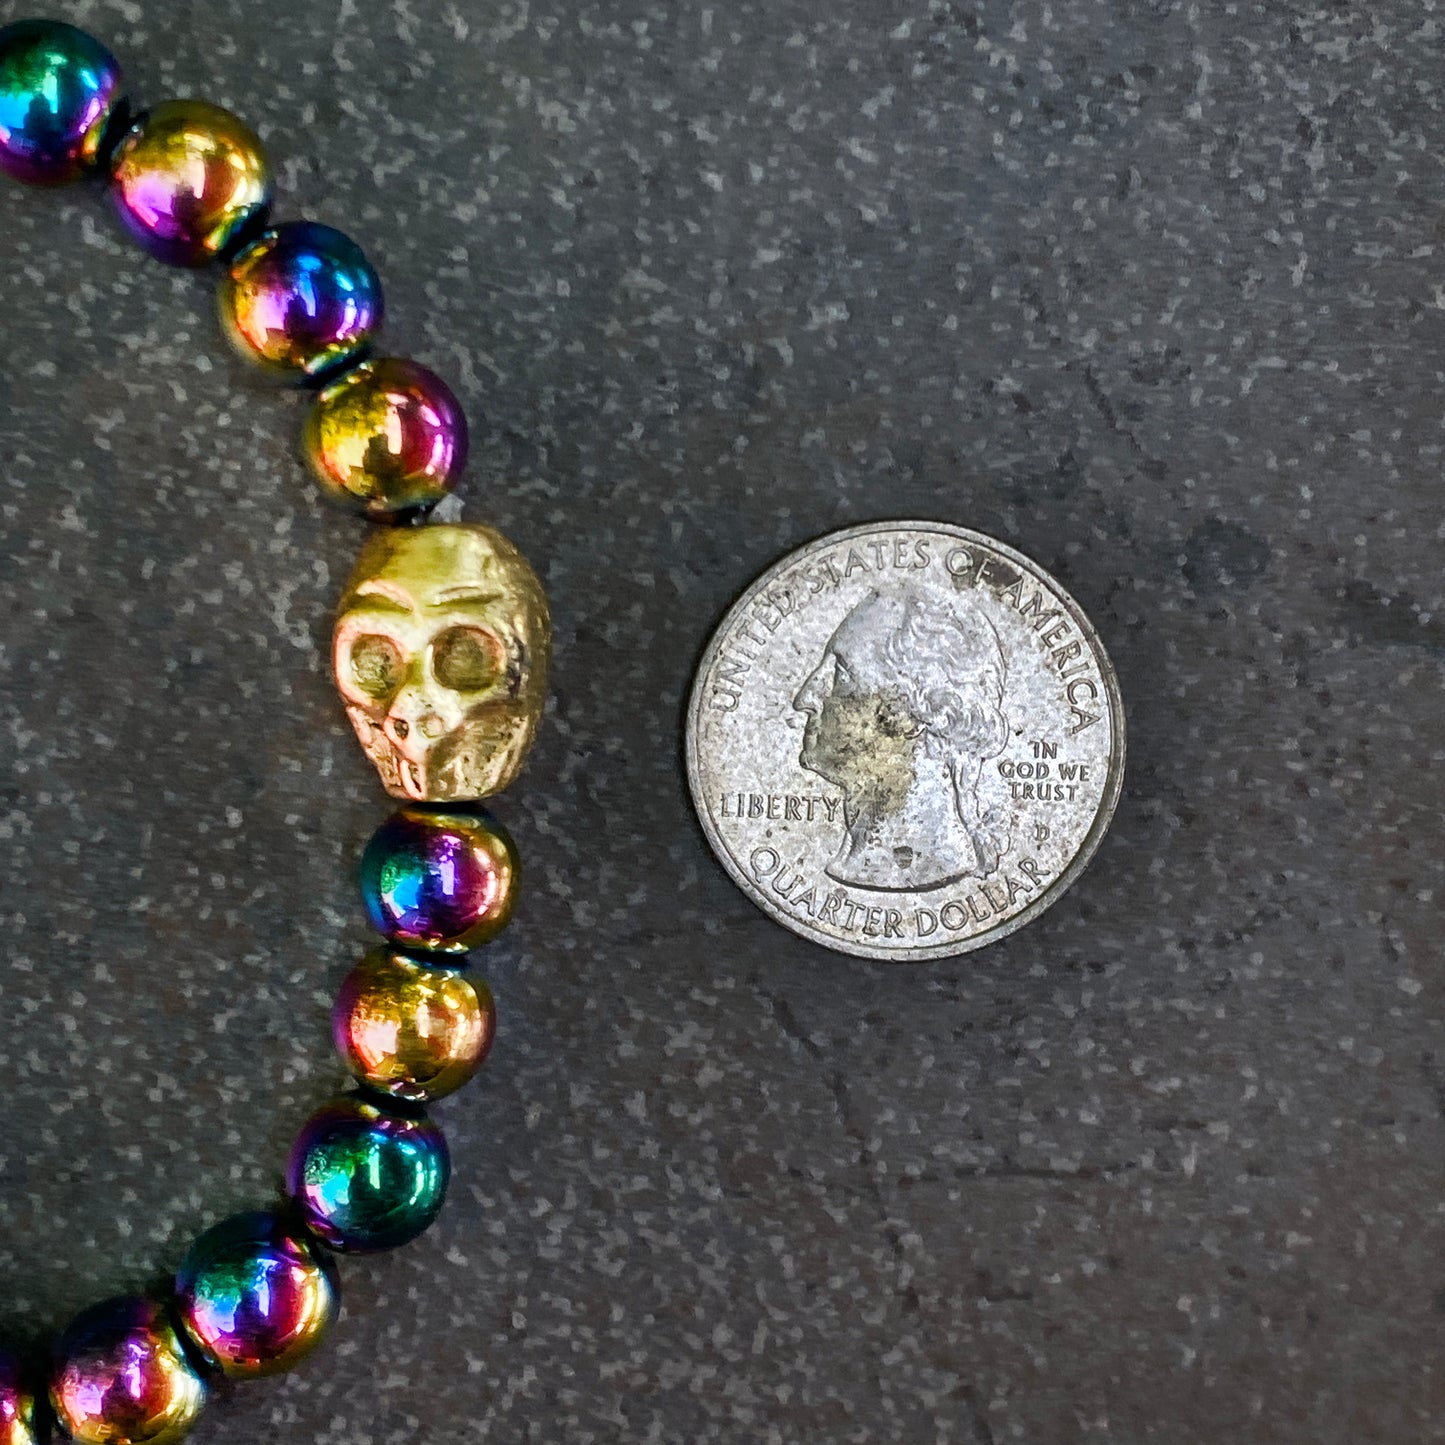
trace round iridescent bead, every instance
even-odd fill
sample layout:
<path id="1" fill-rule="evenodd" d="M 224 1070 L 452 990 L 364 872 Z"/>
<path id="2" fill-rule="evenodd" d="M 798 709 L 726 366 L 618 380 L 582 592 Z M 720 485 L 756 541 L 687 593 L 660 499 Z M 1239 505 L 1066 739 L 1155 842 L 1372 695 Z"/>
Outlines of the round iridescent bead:
<path id="1" fill-rule="evenodd" d="M 466 462 L 469 429 L 459 401 L 439 376 L 414 361 L 398 358 L 381 358 L 361 364 L 322 391 L 310 413 L 303 438 L 306 458 L 327 495 L 349 508 L 379 520 L 400 518 L 433 507 L 455 488 Z"/>
<path id="2" fill-rule="evenodd" d="M 164 1306 L 145 1297 L 119 1297 L 102 1302 L 81 1313 L 66 1327 L 56 1344 L 50 1390 L 50 1402 L 63 1429 L 83 1445 L 170 1445 L 183 1438 L 204 1407 L 207 1387 L 186 1356 L 181 1340 Z"/>
<path id="3" fill-rule="evenodd" d="M 409 1242 L 428 1227 L 442 1207 L 450 1172 L 449 1152 L 440 1129 L 420 1113 L 397 1113 L 356 1097 L 344 1097 L 318 1110 L 302 1127 L 288 1161 L 287 1184 L 308 1228 L 325 1244 L 342 1252 L 369 1252 L 393 1248 Z"/>
<path id="4" fill-rule="evenodd" d="M 234 1215 L 203 1233 L 189 1249 L 176 1278 L 177 1308 L 183 1328 L 204 1354 L 230 1378 L 272 1374 L 291 1368 L 315 1347 L 333 1321 L 339 1307 L 339 1288 L 333 1264 L 301 1229 L 291 1229 L 273 1212 L 253 1212 Z"/>
<path id="5" fill-rule="evenodd" d="M 380 281 L 361 249 L 341 231 L 312 222 L 298 220 L 267 231 L 234 259 L 222 281 L 219 300 L 223 329 L 240 355 L 276 376 L 292 380 L 316 380 L 361 355 L 383 319 L 383 299 Z"/>
<path id="6" fill-rule="evenodd" d="M 362 898 L 370 923 L 391 942 L 401 948 L 449 954 L 460 953 L 486 943 L 504 928 L 513 911 L 519 874 L 519 858 L 510 836 L 485 809 L 456 806 L 435 809 L 418 805 L 398 809 L 374 834 L 363 854 L 360 872 Z"/>
<path id="7" fill-rule="evenodd" d="M 264 148 L 256 132 L 230 112 L 202 100 L 182 99 L 161 103 L 136 123 L 120 142 L 111 164 L 112 192 L 122 221 L 147 250 L 162 260 L 175 265 L 200 265 L 220 255 L 248 228 L 259 225 L 272 200 L 273 179 Z"/>
<path id="8" fill-rule="evenodd" d="M 334 1042 L 343 1060 L 361 1083 L 380 1093 L 416 1102 L 439 1099 L 457 1090 L 475 1074 L 489 1051 L 495 1034 L 495 1005 L 488 986 L 451 968 L 428 966 L 384 947 L 369 952 L 342 983 L 332 1014 Z"/>
<path id="9" fill-rule="evenodd" d="M 121 73 L 117 61 L 105 47 L 84 32 L 57 20 L 31 19 L 0 28 L 0 170 L 31 183 L 57 184 L 75 180 L 96 164 L 106 126 L 121 96 Z"/>
<path id="10" fill-rule="evenodd" d="M 41 1437 L 36 1415 L 36 1395 L 28 1373 L 20 1357 L 8 1349 L 0 1348 L 0 1445 L 36 1445 Z"/>

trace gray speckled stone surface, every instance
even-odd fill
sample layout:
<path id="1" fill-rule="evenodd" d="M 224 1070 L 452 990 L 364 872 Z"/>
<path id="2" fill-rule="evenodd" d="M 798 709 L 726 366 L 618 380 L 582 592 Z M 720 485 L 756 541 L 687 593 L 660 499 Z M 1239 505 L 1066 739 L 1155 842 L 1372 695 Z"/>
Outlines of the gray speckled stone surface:
<path id="1" fill-rule="evenodd" d="M 1442 383 L 1445 361 L 1442 19 L 1430 3 L 874 3 L 870 0 L 407 4 L 100 0 L 55 7 L 112 41 L 144 97 L 201 93 L 256 120 L 280 161 L 284 209 L 351 228 L 388 282 L 390 345 L 439 367 L 490 429 L 477 450 L 465 513 L 508 529 L 548 579 L 560 634 L 553 712 L 523 784 L 501 802 L 531 869 L 522 915 L 485 962 L 502 1010 L 499 1044 L 483 1079 L 439 1109 L 457 1160 L 453 1200 L 435 1231 L 405 1252 L 347 1265 L 348 1310 L 327 1352 L 291 1377 L 229 1394 L 197 1434 L 206 1445 L 590 1442 L 1269 1443 L 1445 1441 L 1445 1060 L 1442 1056 Z M 167 272 L 122 241 L 97 193 L 0 193 L 0 861 L 0 999 L 0 1325 L 37 1337 L 87 1301 L 164 1273 L 205 1223 L 269 1195 L 291 1131 L 339 1078 L 325 1038 L 328 996 L 366 939 L 348 869 L 385 807 L 322 669 L 329 611 L 362 529 L 317 503 L 294 455 L 301 402 L 252 380 L 221 350 L 207 277 Z M 679 715 L 693 660 L 727 601 L 782 550 L 837 524 L 916 513 L 992 531 L 1053 568 L 1095 616 L 1130 706 L 1132 766 L 1115 828 L 1080 887 L 1023 934 L 953 963 L 894 969 L 822 953 L 762 919 L 727 882 L 693 825 L 679 770 Z"/>

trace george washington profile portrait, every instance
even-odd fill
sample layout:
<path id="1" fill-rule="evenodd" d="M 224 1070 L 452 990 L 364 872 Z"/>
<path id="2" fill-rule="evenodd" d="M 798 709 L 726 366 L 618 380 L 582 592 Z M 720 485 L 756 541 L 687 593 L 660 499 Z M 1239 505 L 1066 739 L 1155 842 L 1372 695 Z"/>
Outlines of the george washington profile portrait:
<path id="1" fill-rule="evenodd" d="M 1009 845 L 1008 819 L 1001 811 L 980 806 L 979 783 L 984 763 L 1004 750 L 1010 729 L 1004 709 L 1006 666 L 1000 639 L 989 621 L 965 598 L 942 598 L 914 589 L 893 593 L 872 592 L 843 619 L 792 702 L 804 725 L 799 763 L 841 790 L 846 834 L 826 873 L 838 882 L 876 890 L 928 890 L 967 876 L 990 877 Z"/>

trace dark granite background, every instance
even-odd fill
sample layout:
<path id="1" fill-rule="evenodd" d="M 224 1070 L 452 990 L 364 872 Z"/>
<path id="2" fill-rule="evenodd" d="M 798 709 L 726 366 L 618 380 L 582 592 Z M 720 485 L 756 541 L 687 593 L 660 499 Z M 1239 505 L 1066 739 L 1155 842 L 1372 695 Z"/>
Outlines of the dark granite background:
<path id="1" fill-rule="evenodd" d="M 442 369 L 489 431 L 477 449 L 464 515 L 501 524 L 550 585 L 559 639 L 552 718 L 523 783 L 499 803 L 531 870 L 521 917 L 484 961 L 502 1008 L 499 1044 L 484 1078 L 439 1109 L 457 1161 L 452 1203 L 422 1243 L 345 1268 L 348 1310 L 327 1351 L 291 1378 L 235 1391 L 199 1429 L 205 1445 L 520 1442 L 1404 1443 L 1445 1440 L 1445 1081 L 1441 969 L 1442 382 L 1445 378 L 1445 123 L 1439 7 L 1424 3 L 1194 3 L 546 0 L 55 3 L 120 53 L 142 98 L 203 94 L 258 122 L 284 178 L 283 211 L 347 226 L 370 251 L 389 286 L 389 346 Z M 164 1273 L 205 1223 L 269 1196 L 293 1128 L 339 1078 L 325 1036 L 329 995 L 366 939 L 348 870 L 386 806 L 336 704 L 322 661 L 330 609 L 363 529 L 319 504 L 294 455 L 302 402 L 253 380 L 221 350 L 208 278 L 166 271 L 121 239 L 98 192 L 34 193 L 9 183 L 0 195 L 0 861 L 0 1070 L 0 1326 L 37 1336 L 92 1299 Z M 695 657 L 729 599 L 782 551 L 831 527 L 900 514 L 934 516 L 993 532 L 1051 567 L 1092 613 L 1118 665 L 1130 714 L 1132 763 L 1116 825 L 1084 881 L 1036 925 L 978 955 L 893 969 L 818 951 L 763 919 L 728 883 L 693 824 L 679 763 L 680 710 Z"/>

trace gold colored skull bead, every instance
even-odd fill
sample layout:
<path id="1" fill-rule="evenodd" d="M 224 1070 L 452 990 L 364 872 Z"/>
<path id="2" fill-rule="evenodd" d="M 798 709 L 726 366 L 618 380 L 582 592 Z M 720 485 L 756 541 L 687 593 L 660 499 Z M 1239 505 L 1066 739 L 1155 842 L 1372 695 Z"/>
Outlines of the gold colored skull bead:
<path id="1" fill-rule="evenodd" d="M 333 672 L 355 731 L 390 794 L 415 801 L 446 803 L 480 799 L 504 789 L 516 776 L 535 737 L 545 704 L 551 623 L 541 583 L 519 551 L 500 533 L 484 526 L 455 524 L 379 530 L 363 549 L 341 599 L 333 640 Z"/>

